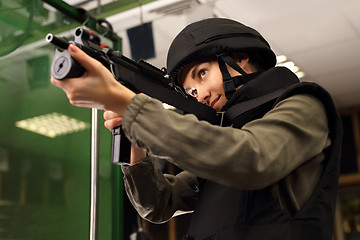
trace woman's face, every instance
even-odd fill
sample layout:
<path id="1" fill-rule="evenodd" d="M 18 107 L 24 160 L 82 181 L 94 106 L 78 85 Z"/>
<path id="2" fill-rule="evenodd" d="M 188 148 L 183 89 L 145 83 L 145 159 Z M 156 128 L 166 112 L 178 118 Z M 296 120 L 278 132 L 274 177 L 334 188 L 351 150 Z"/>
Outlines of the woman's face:
<path id="1" fill-rule="evenodd" d="M 191 95 L 197 98 L 198 101 L 209 106 L 213 108 L 217 111 L 220 111 L 227 101 L 222 83 L 222 76 L 216 60 L 213 61 L 197 62 L 188 65 L 181 71 L 180 75 L 181 81 L 182 79 L 184 89 Z"/>
<path id="2" fill-rule="evenodd" d="M 187 93 L 195 97 L 200 102 L 209 106 L 213 108 L 218 112 L 220 111 L 227 101 L 224 90 L 223 85 L 223 78 L 216 59 L 214 60 L 194 62 L 187 65 L 182 69 L 179 75 L 179 81 L 183 82 L 183 86 Z M 228 66 L 228 70 L 231 76 L 241 75 L 233 69 Z M 248 57 L 239 63 L 238 64 L 246 71 L 245 67 L 248 61 Z"/>

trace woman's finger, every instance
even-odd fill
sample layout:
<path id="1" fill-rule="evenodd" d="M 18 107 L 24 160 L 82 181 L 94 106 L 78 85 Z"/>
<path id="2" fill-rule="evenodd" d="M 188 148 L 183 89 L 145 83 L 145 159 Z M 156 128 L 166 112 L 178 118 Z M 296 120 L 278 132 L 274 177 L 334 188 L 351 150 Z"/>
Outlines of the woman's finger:
<path id="1" fill-rule="evenodd" d="M 121 117 L 120 115 L 114 112 L 109 110 L 105 110 L 103 114 L 103 118 L 106 120 L 109 120 L 115 118 Z"/>
<path id="2" fill-rule="evenodd" d="M 100 63 L 96 60 L 88 55 L 84 52 L 78 47 L 73 44 L 70 44 L 68 48 L 69 51 L 72 57 L 77 60 L 80 65 L 85 68 L 88 72 L 94 69 L 95 68 L 97 68 Z"/>
<path id="3" fill-rule="evenodd" d="M 122 118 L 115 118 L 113 119 L 107 120 L 104 122 L 104 126 L 111 131 L 112 129 L 121 125 L 122 123 Z"/>

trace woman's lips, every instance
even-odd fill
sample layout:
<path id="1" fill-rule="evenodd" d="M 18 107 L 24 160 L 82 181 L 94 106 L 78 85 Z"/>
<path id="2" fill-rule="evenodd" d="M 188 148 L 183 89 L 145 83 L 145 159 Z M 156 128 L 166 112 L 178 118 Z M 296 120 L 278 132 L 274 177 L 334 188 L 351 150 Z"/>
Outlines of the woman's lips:
<path id="1" fill-rule="evenodd" d="M 219 96 L 211 102 L 210 107 L 214 108 L 214 106 L 220 98 L 222 96 Z"/>

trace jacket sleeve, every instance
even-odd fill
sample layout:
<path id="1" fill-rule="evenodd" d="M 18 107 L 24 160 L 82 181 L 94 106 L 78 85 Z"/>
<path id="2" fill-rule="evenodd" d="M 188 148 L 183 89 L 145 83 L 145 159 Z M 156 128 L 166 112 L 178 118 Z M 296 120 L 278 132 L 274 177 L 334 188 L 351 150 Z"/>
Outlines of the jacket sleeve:
<path id="1" fill-rule="evenodd" d="M 242 129 L 215 126 L 203 121 L 198 121 L 194 115 L 181 115 L 175 112 L 164 109 L 159 101 L 143 95 L 137 95 L 132 100 L 123 117 L 123 129 L 130 141 L 140 147 L 147 149 L 151 155 L 162 157 L 180 167 L 202 178 L 230 186 L 245 189 L 259 189 L 273 184 L 289 174 L 300 165 L 322 153 L 323 149 L 329 145 L 327 119 L 324 107 L 320 101 L 311 95 L 296 95 L 280 102 L 262 118 L 244 125 Z"/>
<path id="2" fill-rule="evenodd" d="M 148 157 L 137 163 L 131 166 L 122 166 L 122 170 L 124 174 L 124 187 L 130 201 L 141 217 L 155 223 L 161 223 L 170 219 L 171 217 L 190 212 L 192 212 L 197 199 L 197 189 L 198 182 L 196 176 L 188 172 L 184 171 L 175 176 L 167 174 L 163 174 L 152 157 L 148 156 Z"/>

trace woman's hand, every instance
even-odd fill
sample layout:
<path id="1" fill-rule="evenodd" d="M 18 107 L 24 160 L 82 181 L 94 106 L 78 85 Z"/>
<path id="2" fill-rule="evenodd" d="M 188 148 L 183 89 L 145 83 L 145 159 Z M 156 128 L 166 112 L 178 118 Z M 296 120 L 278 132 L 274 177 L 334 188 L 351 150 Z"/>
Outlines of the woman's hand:
<path id="1" fill-rule="evenodd" d="M 86 71 L 83 76 L 77 78 L 73 78 L 62 80 L 56 80 L 51 75 L 51 83 L 56 86 L 64 90 L 71 104 L 81 107 L 104 109 L 109 109 L 121 115 L 124 113 L 127 106 L 135 93 L 125 87 L 115 80 L 111 72 L 98 61 L 95 59 L 89 56 L 80 49 L 71 43 L 68 48 L 68 49 L 72 57 L 76 60 L 84 67 Z"/>
<path id="2" fill-rule="evenodd" d="M 112 129 L 121 125 L 122 123 L 122 116 L 114 112 L 109 110 L 105 110 L 103 114 L 103 118 L 105 119 L 104 126 L 111 131 L 112 131 Z"/>
<path id="3" fill-rule="evenodd" d="M 122 116 L 114 112 L 109 110 L 105 110 L 103 116 L 105 120 L 104 125 L 105 127 L 111 131 L 112 129 L 121 125 L 122 121 Z M 137 147 L 133 144 L 131 144 L 130 164 L 131 165 L 132 165 L 140 161 L 146 157 L 146 151 L 142 149 Z"/>

